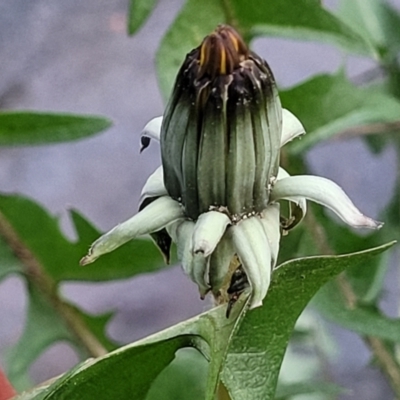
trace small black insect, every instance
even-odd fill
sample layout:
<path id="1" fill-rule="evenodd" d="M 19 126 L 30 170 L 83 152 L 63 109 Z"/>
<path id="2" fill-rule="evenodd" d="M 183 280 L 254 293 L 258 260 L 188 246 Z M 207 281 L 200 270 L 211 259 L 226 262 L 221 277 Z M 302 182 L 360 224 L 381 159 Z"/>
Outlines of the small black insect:
<path id="1" fill-rule="evenodd" d="M 226 318 L 229 318 L 233 305 L 237 302 L 240 296 L 249 285 L 248 279 L 246 274 L 241 264 L 232 275 L 229 287 L 227 291 L 229 299 L 226 312 Z"/>

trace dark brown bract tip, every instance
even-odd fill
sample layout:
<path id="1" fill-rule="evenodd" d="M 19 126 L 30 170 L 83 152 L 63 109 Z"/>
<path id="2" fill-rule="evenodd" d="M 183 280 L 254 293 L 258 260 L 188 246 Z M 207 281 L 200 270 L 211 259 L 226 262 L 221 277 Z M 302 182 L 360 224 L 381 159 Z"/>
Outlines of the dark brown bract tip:
<path id="1" fill-rule="evenodd" d="M 219 25 L 215 31 L 206 37 L 204 39 L 200 47 L 199 56 L 199 64 L 200 68 L 199 75 L 199 79 L 206 75 L 207 75 L 212 79 L 219 75 L 227 75 L 232 73 L 234 69 L 238 67 L 241 62 L 248 58 L 249 51 L 244 41 L 238 33 L 231 27 L 227 25 Z"/>

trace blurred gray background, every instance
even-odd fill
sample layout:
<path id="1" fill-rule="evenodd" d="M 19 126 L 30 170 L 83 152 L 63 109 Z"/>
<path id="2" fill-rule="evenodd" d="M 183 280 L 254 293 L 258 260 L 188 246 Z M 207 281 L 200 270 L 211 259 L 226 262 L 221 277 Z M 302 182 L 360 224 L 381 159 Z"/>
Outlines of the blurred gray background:
<path id="1" fill-rule="evenodd" d="M 138 34 L 128 39 L 126 33 L 127 0 L 28 0 L 0 0 L 0 107 L 6 109 L 30 109 L 102 114 L 114 120 L 113 128 L 93 138 L 68 144 L 23 148 L 0 148 L 0 190 L 7 193 L 16 192 L 33 198 L 60 217 L 62 226 L 68 235 L 72 235 L 67 210 L 74 207 L 105 231 L 136 212 L 140 191 L 147 177 L 159 164 L 159 149 L 155 143 L 143 154 L 139 155 L 141 129 L 150 118 L 162 114 L 163 106 L 157 85 L 154 66 L 155 53 L 161 38 L 184 0 L 160 0 L 155 12 Z M 177 266 L 155 274 L 142 276 L 127 281 L 102 284 L 70 284 L 63 286 L 63 294 L 90 312 L 97 313 L 113 310 L 117 312 L 109 327 L 109 333 L 113 339 L 121 343 L 129 342 L 171 325 L 205 310 L 209 303 L 199 301 L 195 286 L 185 277 Z M 308 154 L 308 162 L 313 172 L 333 179 L 344 188 L 363 212 L 375 218 L 388 201 L 394 186 L 395 153 L 389 149 L 374 158 L 360 140 L 353 139 L 340 142 L 329 142 L 318 146 Z M 346 56 L 331 46 L 277 39 L 264 39 L 255 41 L 254 47 L 270 64 L 281 87 L 290 86 L 319 72 L 334 72 L 345 63 L 349 76 L 353 77 L 374 66 L 370 60 Z M 368 366 L 368 353 L 358 336 L 335 327 L 329 327 L 340 344 L 331 373 L 342 384 L 352 389 L 352 394 L 345 395 L 341 399 L 390 399 L 390 391 L 378 371 Z M 26 302 L 23 284 L 14 276 L 0 283 L 0 365 L 7 349 L 15 343 L 22 332 Z M 32 367 L 32 377 L 37 383 L 62 372 L 76 363 L 76 355 L 67 345 L 59 344 L 48 350 Z M 394 315 L 396 310 L 397 279 L 389 279 L 384 301 L 386 310 Z M 335 7 L 337 1 L 327 1 L 329 7 Z M 399 8 L 400 0 L 391 2 Z"/>

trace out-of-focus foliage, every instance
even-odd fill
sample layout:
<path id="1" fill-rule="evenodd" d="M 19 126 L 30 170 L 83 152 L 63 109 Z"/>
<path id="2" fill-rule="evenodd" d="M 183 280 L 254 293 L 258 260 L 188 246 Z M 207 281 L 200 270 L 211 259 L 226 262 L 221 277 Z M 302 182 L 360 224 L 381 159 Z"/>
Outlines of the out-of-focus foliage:
<path id="1" fill-rule="evenodd" d="M 2 111 L 0 114 L 0 145 L 8 145 L 12 146 L 21 145 L 37 145 L 82 139 L 86 137 L 107 129 L 111 126 L 111 121 L 104 117 L 67 114 L 44 113 L 24 111 Z"/>
<path id="2" fill-rule="evenodd" d="M 128 34 L 133 35 L 143 25 L 149 16 L 156 5 L 158 0 L 130 0 L 129 4 L 128 23 Z"/>
<path id="3" fill-rule="evenodd" d="M 400 223 L 400 179 L 398 175 L 395 193 L 382 218 L 387 223 L 383 231 L 363 237 L 335 223 L 318 209 L 312 208 L 310 219 L 282 240 L 280 257 L 284 262 L 274 275 L 272 285 L 263 307 L 247 313 L 245 298 L 235 305 L 234 316 L 226 320 L 224 307 L 220 307 L 143 340 L 118 349 L 106 335 L 106 326 L 112 315 L 89 315 L 63 299 L 59 293 L 60 284 L 67 281 L 108 281 L 156 271 L 164 266 L 162 259 L 149 239 L 136 240 L 101 258 L 93 266 L 82 268 L 78 264 L 91 242 L 101 233 L 77 211 L 71 211 L 71 219 L 78 239 L 70 241 L 59 230 L 58 221 L 39 205 L 21 196 L 5 194 L 0 196 L 0 281 L 13 273 L 25 280 L 29 303 L 24 331 L 18 343 L 8 356 L 7 374 L 18 388 L 26 388 L 28 370 L 32 362 L 49 346 L 60 341 L 71 342 L 83 362 L 90 354 L 114 351 L 97 359 L 84 362 L 54 382 L 21 395 L 17 399 L 131 398 L 153 400 L 163 394 L 163 399 L 205 398 L 212 400 L 220 378 L 234 400 L 288 399 L 297 394 L 323 393 L 331 395 L 343 390 L 319 376 L 307 376 L 304 381 L 288 383 L 281 381 L 275 393 L 282 361 L 289 339 L 310 338 L 309 331 L 295 330 L 295 323 L 304 308 L 318 290 L 330 280 L 315 296 L 312 304 L 324 317 L 358 333 L 361 337 L 379 339 L 399 372 L 395 351 L 400 341 L 400 319 L 387 317 L 379 307 L 391 252 L 381 253 L 392 245 L 380 245 L 397 237 Z M 345 51 L 370 57 L 384 73 L 380 82 L 362 88 L 350 82 L 343 70 L 331 75 L 319 75 L 281 92 L 282 103 L 299 117 L 308 133 L 302 140 L 291 143 L 282 159 L 288 161 L 290 173 L 306 173 L 305 151 L 324 140 L 340 139 L 345 131 L 367 124 L 399 123 L 400 119 L 400 73 L 398 52 L 400 48 L 400 15 L 383 0 L 342 0 L 338 12 L 332 13 L 318 0 L 277 0 L 272 2 L 251 0 L 187 0 L 161 41 L 157 54 L 156 63 L 161 93 L 167 98 L 184 56 L 220 23 L 230 23 L 250 41 L 257 37 L 278 36 L 329 43 Z M 0 113 L 0 145 L 36 145 L 80 139 L 106 129 L 111 123 L 102 117 L 7 111 Z M 129 0 L 128 32 L 133 35 L 145 22 L 156 5 L 156 0 Z M 391 135 L 383 134 L 367 139 L 382 147 L 391 144 L 400 156 L 398 133 L 388 126 Z M 321 254 L 322 250 L 343 256 L 323 256 L 303 258 L 307 255 Z M 330 279 L 346 269 L 340 279 Z"/>
<path id="4" fill-rule="evenodd" d="M 271 2 L 260 2 L 256 0 L 235 0 L 227 2 L 221 1 L 205 0 L 201 2 L 194 0 L 188 0 L 169 29 L 161 43 L 157 56 L 157 70 L 161 91 L 166 98 L 170 93 L 175 77 L 185 55 L 189 50 L 199 45 L 203 37 L 213 30 L 217 24 L 226 23 L 234 25 L 247 39 L 268 35 L 288 37 L 303 40 L 325 41 L 329 43 L 333 43 L 345 49 L 373 55 L 376 51 L 367 40 L 323 7 L 321 5 L 319 0 L 298 0 L 294 2 L 290 0 L 282 0 Z"/>
<path id="5" fill-rule="evenodd" d="M 321 141 L 331 138 L 337 134 L 354 127 L 376 122 L 393 122 L 398 120 L 400 113 L 400 104 L 396 99 L 389 95 L 370 88 L 359 88 L 349 82 L 342 71 L 334 75 L 319 75 L 293 88 L 280 92 L 283 105 L 298 116 L 306 128 L 307 134 L 300 140 L 290 144 L 290 151 L 294 153 L 300 153 Z"/>

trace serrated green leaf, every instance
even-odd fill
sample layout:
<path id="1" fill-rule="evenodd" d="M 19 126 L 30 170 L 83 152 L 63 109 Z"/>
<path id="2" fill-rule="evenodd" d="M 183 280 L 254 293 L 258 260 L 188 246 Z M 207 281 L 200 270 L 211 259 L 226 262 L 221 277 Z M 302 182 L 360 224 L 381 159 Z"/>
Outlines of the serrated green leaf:
<path id="1" fill-rule="evenodd" d="M 130 0 L 129 4 L 128 23 L 128 31 L 129 35 L 135 34 L 138 29 L 143 25 L 157 4 L 158 0 Z"/>
<path id="2" fill-rule="evenodd" d="M 390 243 L 385 245 L 364 251 L 340 256 L 331 256 L 313 257 L 295 260 L 284 263 L 275 271 L 270 289 L 262 307 L 248 312 L 237 333 L 233 338 L 224 366 L 222 378 L 231 395 L 232 400 L 273 400 L 279 372 L 285 351 L 296 321 L 302 311 L 321 286 L 334 276 L 355 263 L 366 262 L 372 257 L 388 249 L 394 243 Z"/>
<path id="3" fill-rule="evenodd" d="M 27 371 L 32 362 L 45 350 L 52 344 L 59 341 L 65 341 L 72 342 L 73 338 L 66 326 L 52 306 L 48 302 L 43 295 L 33 285 L 28 285 L 28 289 L 29 301 L 25 326 L 24 331 L 16 346 L 9 353 L 7 359 L 7 370 L 10 380 L 17 389 L 25 389 Z"/>
<path id="4" fill-rule="evenodd" d="M 221 2 L 212 0 L 187 0 L 179 14 L 168 30 L 162 40 L 156 56 L 156 67 L 158 80 L 161 92 L 166 100 L 169 97 L 178 71 L 184 60 L 186 54 L 194 48 L 199 46 L 204 37 L 214 30 L 218 24 L 226 22 Z"/>
<path id="5" fill-rule="evenodd" d="M 320 141 L 325 140 L 347 129 L 357 126 L 375 122 L 393 122 L 399 120 L 400 112 L 400 103 L 395 98 L 369 88 L 361 89 L 351 84 L 345 77 L 343 73 L 339 72 L 335 75 L 319 75 L 291 89 L 281 91 L 280 94 L 283 106 L 293 112 L 302 122 L 305 127 L 307 134 L 299 140 L 294 141 L 288 145 L 289 151 L 298 154 L 314 145 Z"/>
<path id="6" fill-rule="evenodd" d="M 251 36 L 268 35 L 288 37 L 303 40 L 322 41 L 337 45 L 347 50 L 369 55 L 374 56 L 376 51 L 367 40 L 323 7 L 319 0 L 293 0 L 267 1 L 261 2 L 257 0 L 231 0 L 227 7 L 231 14 L 231 20 L 235 21 L 239 27 Z"/>
<path id="7" fill-rule="evenodd" d="M 26 389 L 28 369 L 32 362 L 50 346 L 61 341 L 66 341 L 75 347 L 83 357 L 87 357 L 87 353 L 80 342 L 68 327 L 65 321 L 50 302 L 48 297 L 46 296 L 32 284 L 28 284 L 27 291 L 29 301 L 25 326 L 24 331 L 16 346 L 12 348 L 7 357 L 7 363 L 10 379 L 18 389 Z M 76 308 L 65 303 L 78 316 L 83 320 L 86 326 L 106 349 L 111 350 L 116 347 L 105 335 L 105 328 L 107 324 L 112 316 L 110 313 L 97 316 L 89 315 Z"/>
<path id="8" fill-rule="evenodd" d="M 100 232 L 75 211 L 71 213 L 79 238 L 77 242 L 73 243 L 66 239 L 64 235 L 60 232 L 58 220 L 49 214 L 39 205 L 24 197 L 11 195 L 0 195 L 0 211 L 45 270 L 56 282 L 71 280 L 101 281 L 131 277 L 137 274 L 154 271 L 164 267 L 162 259 L 151 241 L 146 239 L 140 239 L 126 244 L 116 251 L 103 257 L 94 266 L 79 267 L 79 260 L 86 252 L 92 242 L 100 236 Z"/>
<path id="9" fill-rule="evenodd" d="M 96 116 L 37 112 L 23 111 L 4 111 L 0 113 L 0 145 L 12 146 L 27 145 L 39 145 L 77 140 L 89 136 L 93 135 L 106 129 L 111 126 L 111 121 L 103 117 Z"/>

